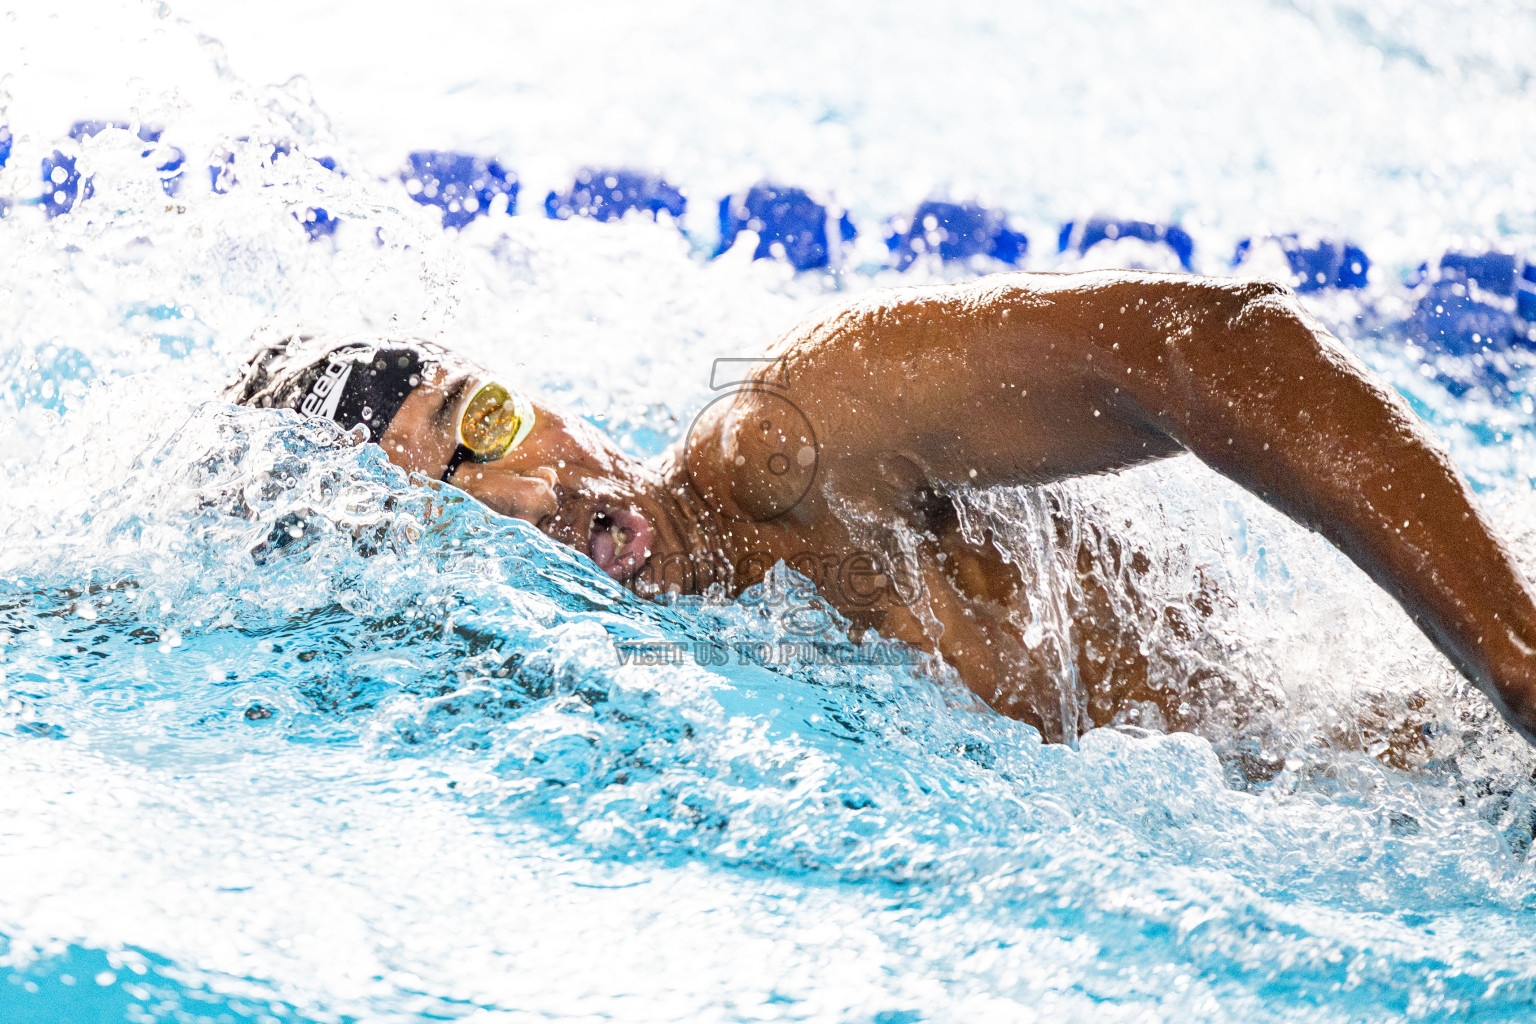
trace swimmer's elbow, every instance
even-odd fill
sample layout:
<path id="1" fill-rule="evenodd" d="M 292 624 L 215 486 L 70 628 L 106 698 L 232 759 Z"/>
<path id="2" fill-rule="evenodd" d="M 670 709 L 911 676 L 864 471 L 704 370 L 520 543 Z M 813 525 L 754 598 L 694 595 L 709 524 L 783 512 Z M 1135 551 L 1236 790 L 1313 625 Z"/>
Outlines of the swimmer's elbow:
<path id="1" fill-rule="evenodd" d="M 1276 280 L 1207 277 L 1183 279 L 1169 284 L 1161 302 L 1147 304 L 1152 315 L 1140 337 L 1147 343 L 1133 349 L 1132 362 L 1154 380 L 1163 380 L 1171 373 L 1206 378 L 1211 387 L 1238 385 L 1257 357 L 1264 366 L 1296 360 L 1311 361 L 1328 342 L 1327 330 L 1308 313 L 1293 290 Z"/>
<path id="2" fill-rule="evenodd" d="M 1292 287 L 1275 278 L 1241 279 L 1239 287 L 1240 294 L 1249 302 L 1276 300 L 1292 303 L 1297 302 L 1297 294 Z"/>
<path id="3" fill-rule="evenodd" d="M 1206 308 L 1212 314 L 1209 324 L 1217 330 L 1205 334 L 1208 343 L 1214 342 L 1214 350 L 1233 359 L 1231 343 L 1235 342 L 1246 356 L 1262 352 L 1265 357 L 1315 359 L 1321 356 L 1331 362 L 1354 362 L 1320 321 L 1310 313 L 1292 288 L 1278 280 L 1262 279 L 1208 279 Z"/>
<path id="4" fill-rule="evenodd" d="M 1238 329 L 1263 322 L 1274 324 L 1276 320 L 1300 321 L 1306 314 L 1298 296 L 1292 288 L 1277 280 L 1265 278 L 1251 279 L 1205 279 L 1203 289 L 1209 308 L 1219 315 L 1224 315 L 1228 325 Z"/>

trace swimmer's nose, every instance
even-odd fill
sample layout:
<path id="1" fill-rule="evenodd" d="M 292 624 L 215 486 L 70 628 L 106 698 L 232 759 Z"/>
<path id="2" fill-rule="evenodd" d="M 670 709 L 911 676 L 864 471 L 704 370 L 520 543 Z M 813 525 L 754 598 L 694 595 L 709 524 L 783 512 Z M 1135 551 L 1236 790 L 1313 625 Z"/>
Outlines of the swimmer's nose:
<path id="1" fill-rule="evenodd" d="M 506 473 L 488 473 L 478 469 L 468 473 L 455 474 L 454 483 L 503 514 L 524 520 L 536 526 L 559 509 L 555 488 L 558 478 L 554 469 L 541 467 L 517 475 Z"/>

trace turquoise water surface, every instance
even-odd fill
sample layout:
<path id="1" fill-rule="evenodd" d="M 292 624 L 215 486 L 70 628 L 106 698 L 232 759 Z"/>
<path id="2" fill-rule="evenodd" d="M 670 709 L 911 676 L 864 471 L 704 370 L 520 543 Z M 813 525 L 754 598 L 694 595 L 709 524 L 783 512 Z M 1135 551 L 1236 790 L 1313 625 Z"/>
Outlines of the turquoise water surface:
<path id="1" fill-rule="evenodd" d="M 1528 1020 L 1536 1006 L 1536 884 L 1527 858 L 1536 824 L 1535 758 L 1388 600 L 1337 553 L 1187 457 L 1108 478 L 962 497 L 964 517 L 1038 574 L 1032 637 L 1061 641 L 1074 586 L 1053 523 L 1093 524 L 1152 560 L 1138 593 L 1150 659 L 1164 686 L 1220 674 L 1259 725 L 1197 737 L 1123 725 L 1061 746 L 986 710 L 927 660 L 862 643 L 785 568 L 742 596 L 642 601 L 533 529 L 403 473 L 329 424 L 226 406 L 219 391 L 261 330 L 401 331 L 443 340 L 569 404 L 642 456 L 671 444 L 709 397 L 712 360 L 753 354 L 815 308 L 870 289 L 1007 270 L 1182 266 L 1166 243 L 1115 237 L 1082 251 L 1057 243 L 1061 224 L 1100 215 L 1186 230 L 1201 273 L 1291 273 L 1277 234 L 1351 243 L 1371 257 L 1359 286 L 1307 290 L 1308 306 L 1406 396 L 1446 442 L 1523 563 L 1536 569 L 1532 369 L 1520 274 L 1536 250 L 1535 17 L 1515 4 L 1404 3 L 963 5 L 944 17 L 922 5 L 628 6 L 378 11 L 332 5 L 99 4 L 73 14 L 0 4 L 0 119 L 12 137 L 0 181 L 0 891 L 0 1021 L 1265 1021 Z M 828 265 L 799 271 L 741 241 L 721 249 L 718 202 L 762 180 L 798 186 L 832 212 Z M 884 239 L 929 198 L 982 203 L 1030 241 L 1021 258 L 899 259 Z M 515 173 L 521 197 L 452 231 L 401 182 L 407 152 L 475 153 Z M 661 173 L 688 199 L 682 217 L 546 218 L 543 201 L 590 165 Z M 1335 741 L 1360 717 L 1406 722 L 1412 707 L 1429 722 L 1428 763 L 1402 771 Z M 1444 254 L 1508 253 L 1509 290 Z M 39 172 L 57 150 L 82 181 L 65 204 Z M 1169 627 L 1210 587 L 1221 600 L 1190 629 Z M 811 656 L 805 640 L 861 655 L 850 665 Z"/>

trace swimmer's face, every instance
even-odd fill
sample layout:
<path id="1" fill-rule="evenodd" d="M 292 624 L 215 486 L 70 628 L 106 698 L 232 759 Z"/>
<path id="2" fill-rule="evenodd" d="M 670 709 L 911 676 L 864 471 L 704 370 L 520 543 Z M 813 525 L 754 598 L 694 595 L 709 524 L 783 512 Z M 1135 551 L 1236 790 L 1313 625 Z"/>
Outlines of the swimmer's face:
<path id="1" fill-rule="evenodd" d="M 536 419 L 529 435 L 504 457 L 487 463 L 461 462 L 448 481 L 502 514 L 530 522 L 555 539 L 588 554 L 608 575 L 621 580 L 633 578 L 658 547 L 669 550 L 679 546 L 677 537 L 638 464 L 614 447 L 598 430 L 538 400 L 531 400 Z M 391 461 L 405 469 L 439 479 L 453 456 L 458 439 L 457 429 L 464 407 L 480 384 L 494 377 L 468 361 L 449 360 L 407 398 L 379 441 Z"/>

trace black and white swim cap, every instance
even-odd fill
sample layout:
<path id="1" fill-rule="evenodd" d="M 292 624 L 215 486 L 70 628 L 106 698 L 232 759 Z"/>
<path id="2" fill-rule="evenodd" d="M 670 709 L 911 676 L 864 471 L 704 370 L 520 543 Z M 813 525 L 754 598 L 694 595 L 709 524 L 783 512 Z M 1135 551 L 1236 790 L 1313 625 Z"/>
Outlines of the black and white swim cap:
<path id="1" fill-rule="evenodd" d="M 226 391 L 226 397 L 236 404 L 255 407 L 293 409 L 305 415 L 330 419 L 347 431 L 362 425 L 369 440 L 378 441 L 409 394 L 434 372 L 444 354 L 436 345 L 412 340 L 351 339 L 342 341 L 296 336 L 262 348 L 248 361 L 241 378 Z"/>

